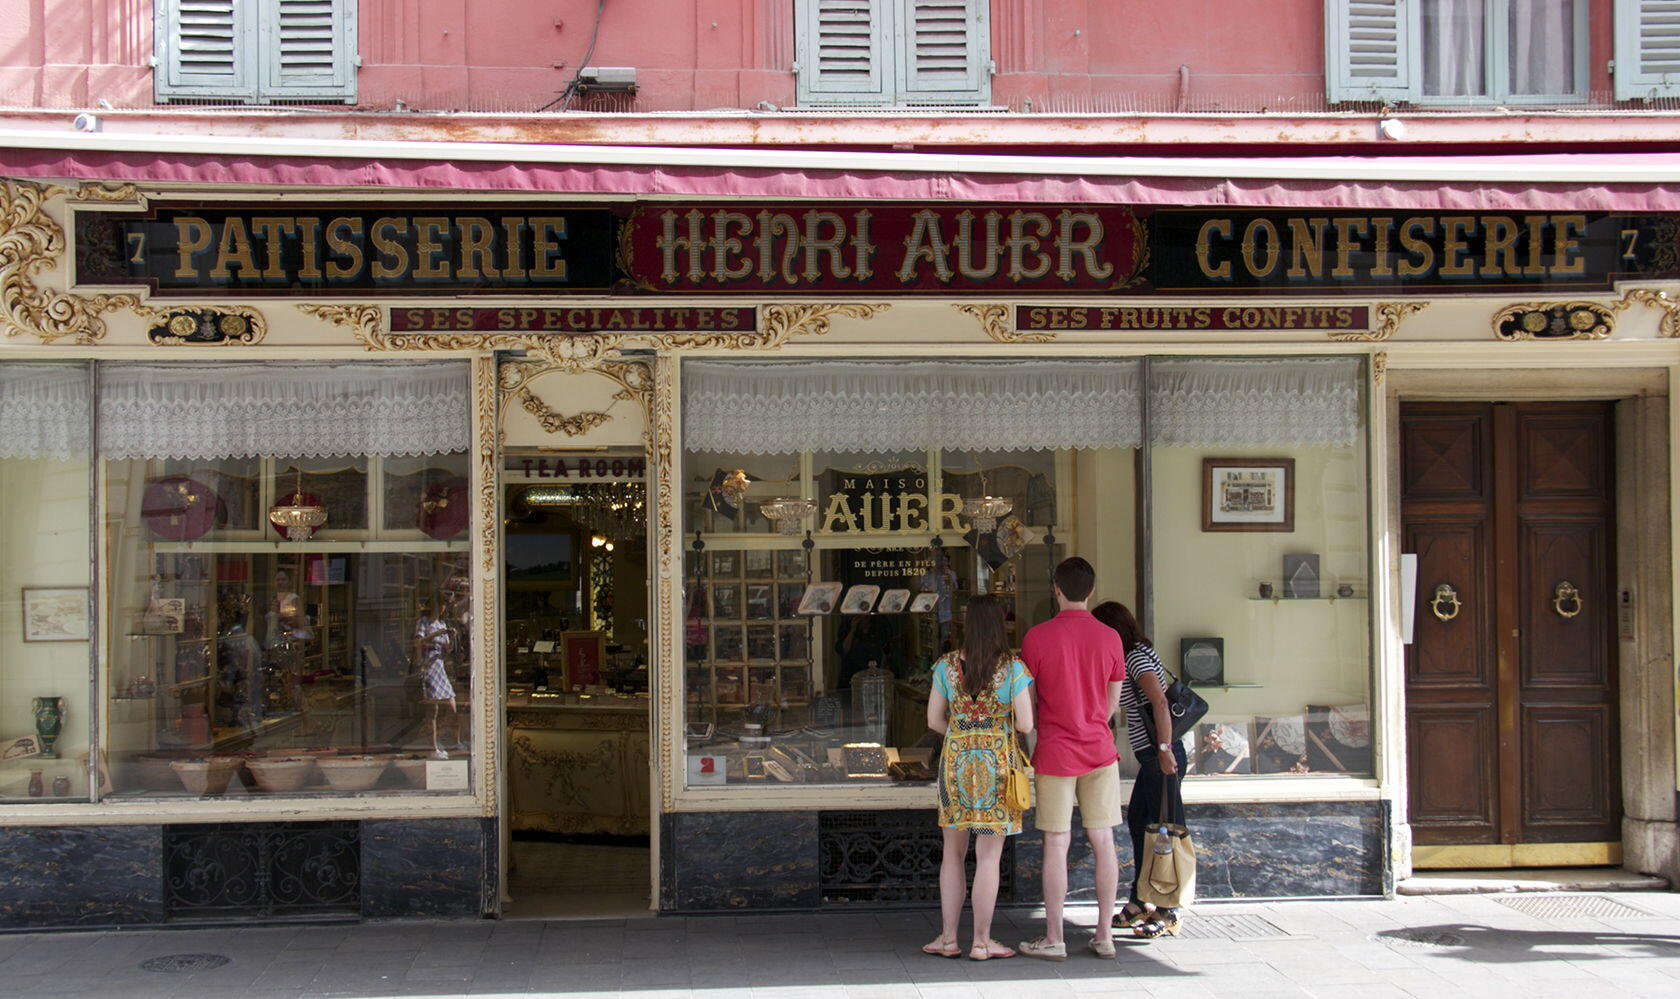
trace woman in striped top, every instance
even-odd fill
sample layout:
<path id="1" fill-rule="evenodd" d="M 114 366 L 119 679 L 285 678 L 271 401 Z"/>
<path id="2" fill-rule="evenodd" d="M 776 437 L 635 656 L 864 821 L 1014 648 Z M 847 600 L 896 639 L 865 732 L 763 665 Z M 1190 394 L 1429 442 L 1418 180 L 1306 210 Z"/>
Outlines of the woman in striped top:
<path id="1" fill-rule="evenodd" d="M 1164 666 L 1130 610 L 1120 602 L 1108 601 L 1093 609 L 1093 616 L 1119 633 L 1126 651 L 1126 672 L 1121 701 L 1126 713 L 1128 739 L 1140 766 L 1125 814 L 1133 846 L 1134 876 L 1129 902 L 1113 917 L 1116 928 L 1131 927 L 1136 936 L 1148 938 L 1178 934 L 1180 922 L 1177 909 L 1157 909 L 1139 900 L 1138 887 L 1146 828 L 1159 819 L 1166 779 L 1183 773 L 1188 765 L 1183 745 L 1171 739 L 1172 725 L 1163 690 L 1169 682 Z M 1168 822 L 1185 823 L 1181 793 L 1174 796 Z"/>

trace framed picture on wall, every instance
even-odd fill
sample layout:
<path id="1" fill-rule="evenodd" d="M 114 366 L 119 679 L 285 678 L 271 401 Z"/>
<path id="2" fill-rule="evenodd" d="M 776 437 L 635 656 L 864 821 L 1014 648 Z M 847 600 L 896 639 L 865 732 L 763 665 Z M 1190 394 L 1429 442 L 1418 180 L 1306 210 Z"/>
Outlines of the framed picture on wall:
<path id="1" fill-rule="evenodd" d="M 90 638 L 89 623 L 89 587 L 44 588 L 22 588 L 23 640 L 27 642 L 86 641 Z"/>
<path id="2" fill-rule="evenodd" d="M 1202 531 L 1207 532 L 1292 532 L 1294 528 L 1294 459 L 1203 458 Z"/>

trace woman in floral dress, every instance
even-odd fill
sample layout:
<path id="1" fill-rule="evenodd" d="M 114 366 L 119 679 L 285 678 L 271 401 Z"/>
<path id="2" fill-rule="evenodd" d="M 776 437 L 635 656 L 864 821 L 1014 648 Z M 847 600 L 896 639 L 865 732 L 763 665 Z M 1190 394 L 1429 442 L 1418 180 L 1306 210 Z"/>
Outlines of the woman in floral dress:
<path id="1" fill-rule="evenodd" d="M 1009 759 L 1010 725 L 1021 735 L 1033 730 L 1033 707 L 1027 691 L 1032 679 L 1021 660 L 1006 646 L 1004 606 L 997 596 L 979 594 L 967 604 L 963 647 L 936 661 L 927 715 L 929 728 L 945 734 L 938 784 L 938 819 L 943 831 L 943 852 L 940 881 L 943 924 L 940 936 L 923 947 L 925 953 L 954 958 L 963 953 L 958 940 L 958 926 L 965 899 L 965 863 L 971 830 L 977 834 L 973 891 L 974 926 L 968 956 L 974 960 L 1013 957 L 1015 952 L 992 939 L 990 934 L 999 881 L 999 864 L 1005 836 L 1021 832 L 1022 813 L 1006 807 L 1003 787 Z"/>

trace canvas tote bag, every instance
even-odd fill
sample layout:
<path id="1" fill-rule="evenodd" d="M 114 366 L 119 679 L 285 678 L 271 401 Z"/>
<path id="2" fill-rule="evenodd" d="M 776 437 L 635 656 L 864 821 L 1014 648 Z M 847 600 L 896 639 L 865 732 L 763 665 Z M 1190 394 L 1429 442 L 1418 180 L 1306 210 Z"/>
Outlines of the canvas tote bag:
<path id="1" fill-rule="evenodd" d="M 1170 805 L 1176 796 L 1181 802 L 1182 775 L 1163 779 L 1162 800 L 1157 822 L 1146 827 L 1143 856 L 1137 860 L 1142 866 L 1138 889 L 1139 900 L 1163 908 L 1177 908 L 1190 905 L 1194 902 L 1196 871 L 1196 854 L 1189 830 L 1185 826 L 1169 823 Z"/>

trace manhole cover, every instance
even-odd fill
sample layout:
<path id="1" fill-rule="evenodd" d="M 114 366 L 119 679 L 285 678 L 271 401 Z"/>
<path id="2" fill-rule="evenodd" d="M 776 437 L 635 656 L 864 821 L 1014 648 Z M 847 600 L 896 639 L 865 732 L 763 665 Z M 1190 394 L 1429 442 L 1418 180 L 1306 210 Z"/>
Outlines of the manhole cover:
<path id="1" fill-rule="evenodd" d="M 1430 949 L 1441 949 L 1459 947 L 1465 945 L 1465 939 L 1458 934 L 1447 931 L 1429 929 L 1409 928 L 1377 934 L 1373 940 L 1405 948 Z"/>
<path id="2" fill-rule="evenodd" d="M 1180 937 L 1192 939 L 1213 939 L 1244 940 L 1283 938 L 1290 936 L 1287 932 L 1259 916 L 1229 914 L 1186 917 L 1180 932 Z"/>
<path id="3" fill-rule="evenodd" d="M 1543 920 L 1566 918 L 1656 918 L 1654 914 L 1600 895 L 1564 895 L 1536 894 L 1496 898 L 1499 902 L 1526 915 Z"/>
<path id="4" fill-rule="evenodd" d="M 155 972 L 172 973 L 192 972 L 216 968 L 229 964 L 231 959 L 225 956 L 212 954 L 179 954 L 152 958 L 142 962 L 140 966 L 143 970 Z"/>

